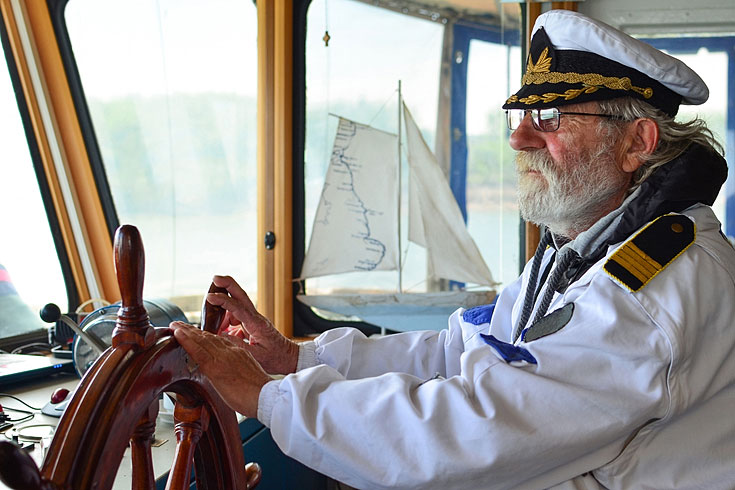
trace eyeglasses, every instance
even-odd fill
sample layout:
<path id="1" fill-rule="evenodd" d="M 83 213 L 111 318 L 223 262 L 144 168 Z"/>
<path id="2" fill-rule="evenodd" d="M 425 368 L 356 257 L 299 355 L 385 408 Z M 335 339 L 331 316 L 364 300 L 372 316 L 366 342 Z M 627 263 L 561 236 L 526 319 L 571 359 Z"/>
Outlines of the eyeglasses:
<path id="1" fill-rule="evenodd" d="M 555 108 L 544 108 L 542 109 L 512 109 L 506 110 L 508 128 L 512 131 L 516 130 L 525 118 L 526 114 L 530 115 L 533 126 L 536 130 L 544 132 L 552 132 L 558 130 L 560 123 L 560 115 L 592 116 L 615 119 L 620 119 L 620 117 L 615 115 L 597 114 L 574 112 L 562 112 Z"/>

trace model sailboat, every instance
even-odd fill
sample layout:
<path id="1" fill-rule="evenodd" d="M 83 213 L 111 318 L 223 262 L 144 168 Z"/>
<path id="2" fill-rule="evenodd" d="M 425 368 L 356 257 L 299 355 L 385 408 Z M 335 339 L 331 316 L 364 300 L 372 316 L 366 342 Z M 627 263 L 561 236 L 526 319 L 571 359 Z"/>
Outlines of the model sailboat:
<path id="1" fill-rule="evenodd" d="M 358 271 L 396 270 L 401 272 L 400 235 L 400 186 L 399 159 L 396 151 L 399 137 L 344 118 L 340 118 L 330 161 L 315 218 L 310 241 L 301 272 L 301 279 Z M 426 248 L 428 276 L 484 286 L 492 286 L 496 284 L 475 243 L 466 228 L 461 212 L 448 183 L 434 155 L 429 149 L 405 104 L 401 104 L 406 130 L 405 134 L 409 175 L 409 241 Z M 309 306 L 346 315 L 357 316 L 365 321 L 396 330 L 436 329 L 446 327 L 446 317 L 459 306 L 470 307 L 491 302 L 495 295 L 493 290 L 423 293 L 402 293 L 400 285 L 397 293 L 373 294 L 298 295 L 298 299 Z"/>

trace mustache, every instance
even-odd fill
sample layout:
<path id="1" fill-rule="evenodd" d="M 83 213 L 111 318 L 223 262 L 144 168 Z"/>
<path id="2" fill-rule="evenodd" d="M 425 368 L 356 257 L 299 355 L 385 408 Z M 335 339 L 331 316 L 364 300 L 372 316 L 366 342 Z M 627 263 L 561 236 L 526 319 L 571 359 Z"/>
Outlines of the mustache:
<path id="1" fill-rule="evenodd" d="M 536 171 L 544 174 L 553 173 L 555 168 L 553 160 L 548 150 L 541 148 L 542 149 L 530 150 L 521 150 L 517 152 L 515 158 L 516 168 L 519 173 L 531 171 Z"/>

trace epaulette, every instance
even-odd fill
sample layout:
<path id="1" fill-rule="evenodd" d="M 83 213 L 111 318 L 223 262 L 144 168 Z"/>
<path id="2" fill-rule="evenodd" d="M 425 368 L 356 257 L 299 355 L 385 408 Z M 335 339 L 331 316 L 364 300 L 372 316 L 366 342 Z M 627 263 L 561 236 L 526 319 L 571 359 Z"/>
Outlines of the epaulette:
<path id="1" fill-rule="evenodd" d="M 609 257 L 603 268 L 612 277 L 631 291 L 636 292 L 641 289 L 680 255 L 695 241 L 696 229 L 694 222 L 684 215 L 678 214 L 669 214 L 660 217 L 651 222 L 625 243 Z"/>

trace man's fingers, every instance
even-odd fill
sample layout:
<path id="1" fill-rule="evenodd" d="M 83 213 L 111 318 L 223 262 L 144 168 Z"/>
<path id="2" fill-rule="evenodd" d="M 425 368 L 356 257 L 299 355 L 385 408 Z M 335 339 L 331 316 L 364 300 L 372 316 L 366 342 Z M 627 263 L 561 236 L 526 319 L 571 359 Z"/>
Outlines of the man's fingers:
<path id="1" fill-rule="evenodd" d="M 226 333 L 222 335 L 222 339 L 223 338 L 229 341 L 235 345 L 235 346 L 243 348 L 247 348 L 248 347 L 248 343 L 241 337 L 237 335 L 234 335 L 230 333 Z"/>
<path id="2" fill-rule="evenodd" d="M 192 360 L 198 364 L 200 373 L 208 378 L 222 398 L 232 408 L 252 418 L 257 415 L 258 398 L 261 388 L 271 379 L 247 349 L 247 343 L 239 338 L 219 336 L 199 329 L 183 322 L 172 322 L 170 326 L 176 339 Z"/>
<path id="3" fill-rule="evenodd" d="M 184 322 L 177 321 L 170 323 L 170 327 L 173 331 L 174 336 L 179 343 L 198 364 L 205 364 L 212 361 L 215 357 L 216 351 L 211 344 L 211 340 L 207 338 L 207 333 L 195 327 Z"/>
<path id="4" fill-rule="evenodd" d="M 249 300 L 245 303 L 233 297 L 223 293 L 208 293 L 206 296 L 206 301 L 214 305 L 220 306 L 230 312 L 241 321 L 251 321 L 257 318 L 259 315 Z M 230 324 L 233 324 L 232 319 L 230 319 Z"/>
<path id="5" fill-rule="evenodd" d="M 242 288 L 231 276 L 225 276 L 215 275 L 213 278 L 213 282 L 216 286 L 226 288 L 230 296 L 236 300 L 241 302 L 250 309 L 254 310 L 255 308 L 247 293 Z"/>
<path id="6" fill-rule="evenodd" d="M 217 333 L 219 334 L 223 334 L 233 329 L 234 326 L 239 326 L 241 322 L 229 311 L 225 309 L 225 314 L 223 318 L 220 326 Z"/>
<path id="7" fill-rule="evenodd" d="M 273 328 L 269 321 L 257 311 L 247 294 L 232 277 L 215 275 L 212 282 L 218 287 L 227 289 L 228 293 L 207 293 L 206 300 L 210 303 L 224 308 L 227 312 L 218 333 L 233 335 L 248 339 L 252 343 L 256 343 Z M 237 332 L 235 326 L 241 328 L 241 332 Z M 228 324 L 233 327 L 227 328 Z"/>

